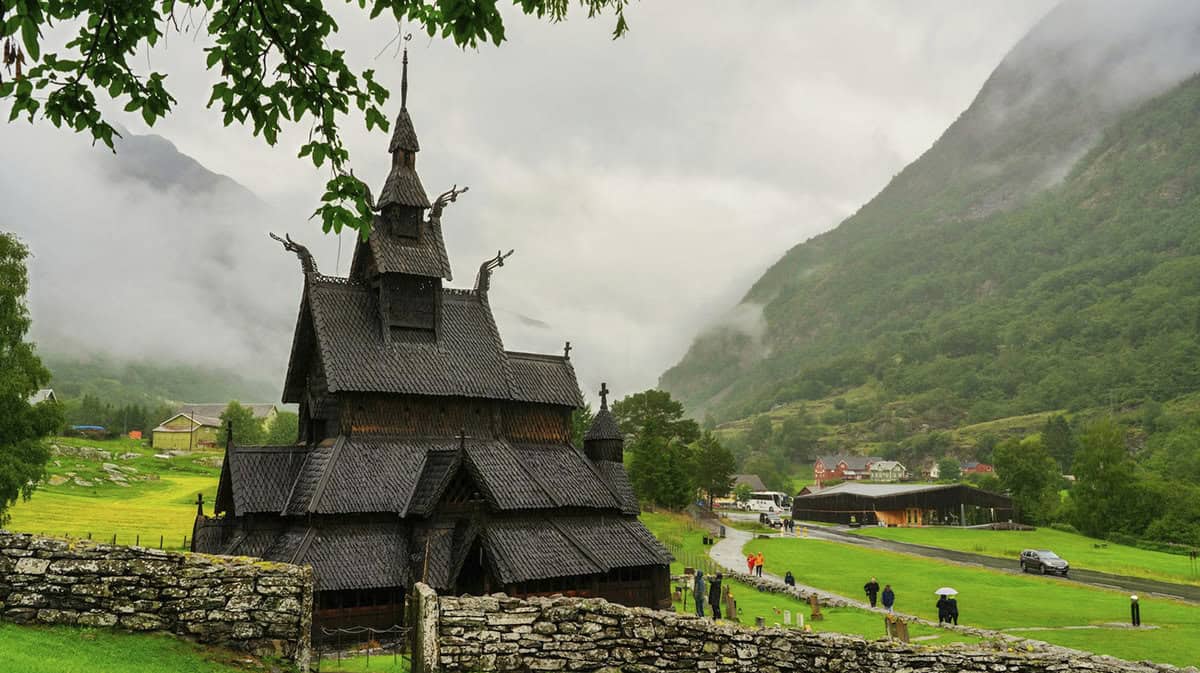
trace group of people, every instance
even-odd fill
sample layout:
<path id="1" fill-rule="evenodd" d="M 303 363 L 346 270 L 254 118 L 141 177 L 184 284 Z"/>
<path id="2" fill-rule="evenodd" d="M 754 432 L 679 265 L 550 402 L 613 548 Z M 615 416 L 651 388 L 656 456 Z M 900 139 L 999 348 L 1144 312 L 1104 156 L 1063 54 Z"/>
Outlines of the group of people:
<path id="1" fill-rule="evenodd" d="M 956 598 L 950 596 L 940 595 L 936 605 L 940 623 L 948 623 L 958 624 L 958 606 Z"/>
<path id="2" fill-rule="evenodd" d="M 889 583 L 885 584 L 881 595 L 880 586 L 875 577 L 871 577 L 869 581 L 863 587 L 871 607 L 874 609 L 881 598 L 882 607 L 890 613 L 894 613 L 895 594 Z"/>
<path id="3" fill-rule="evenodd" d="M 788 518 L 790 519 L 782 519 L 782 526 L 784 531 L 789 533 L 794 534 L 795 530 L 795 520 Z"/>
<path id="4" fill-rule="evenodd" d="M 889 583 L 884 585 L 881 592 L 880 585 L 875 577 L 871 577 L 863 588 L 871 607 L 876 607 L 878 601 L 888 613 L 894 613 L 895 594 Z M 957 600 L 952 596 L 940 595 L 936 605 L 938 613 L 939 622 L 957 625 L 959 614 Z"/>
<path id="5" fill-rule="evenodd" d="M 696 616 L 705 617 L 705 601 L 710 605 L 713 619 L 721 619 L 722 584 L 723 576 L 719 571 L 711 581 L 705 581 L 703 570 L 697 570 L 693 580 L 693 590 L 695 602 Z"/>
<path id="6" fill-rule="evenodd" d="M 756 555 L 752 553 L 747 556 L 748 573 L 751 575 L 755 575 L 760 577 L 763 575 L 764 557 L 764 553 L 760 552 Z"/>

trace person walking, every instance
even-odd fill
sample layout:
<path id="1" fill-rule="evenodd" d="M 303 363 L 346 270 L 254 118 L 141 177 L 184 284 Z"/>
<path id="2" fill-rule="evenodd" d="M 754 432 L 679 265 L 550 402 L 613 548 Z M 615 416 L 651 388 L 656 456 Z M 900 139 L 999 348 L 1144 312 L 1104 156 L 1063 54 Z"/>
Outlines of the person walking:
<path id="1" fill-rule="evenodd" d="M 712 614 L 713 619 L 717 620 L 721 618 L 721 592 L 723 576 L 719 571 L 711 582 L 708 592 L 708 600 Z"/>
<path id="2" fill-rule="evenodd" d="M 696 615 L 700 617 L 704 617 L 704 605 L 706 586 L 703 575 L 703 571 L 697 570 L 695 574 L 693 592 L 695 601 Z"/>
<path id="3" fill-rule="evenodd" d="M 946 599 L 947 617 L 947 623 L 953 623 L 954 625 L 958 625 L 958 615 L 959 617 L 957 599 L 952 596 Z"/>
<path id="4" fill-rule="evenodd" d="M 790 569 L 786 574 L 784 578 L 785 585 L 793 587 L 795 586 L 795 579 Z"/>
<path id="5" fill-rule="evenodd" d="M 887 610 L 889 614 L 894 613 L 894 609 L 895 595 L 890 585 L 891 584 L 886 584 L 883 589 L 882 594 L 882 607 Z"/>
<path id="6" fill-rule="evenodd" d="M 940 595 L 939 596 L 936 606 L 938 614 L 939 623 L 946 623 L 950 622 L 947 596 Z"/>
<path id="7" fill-rule="evenodd" d="M 875 577 L 871 577 L 869 581 L 865 584 L 863 588 L 866 595 L 872 608 L 876 607 L 877 599 L 880 589 L 880 587 Z"/>
<path id="8" fill-rule="evenodd" d="M 756 563 L 756 559 L 755 555 L 751 553 L 747 555 L 748 574 L 754 575 Z"/>
<path id="9" fill-rule="evenodd" d="M 755 565 L 756 575 L 759 577 L 763 577 L 764 556 L 763 552 L 759 552 L 755 560 Z"/>

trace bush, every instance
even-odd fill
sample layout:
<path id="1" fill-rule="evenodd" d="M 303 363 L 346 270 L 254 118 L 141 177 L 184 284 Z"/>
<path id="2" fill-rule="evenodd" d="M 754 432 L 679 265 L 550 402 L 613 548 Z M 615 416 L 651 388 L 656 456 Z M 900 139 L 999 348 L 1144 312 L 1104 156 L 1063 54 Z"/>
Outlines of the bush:
<path id="1" fill-rule="evenodd" d="M 1051 523 L 1049 527 L 1054 530 L 1074 534 L 1080 534 L 1080 532 L 1072 525 L 1068 523 L 1056 522 L 1055 523 Z"/>

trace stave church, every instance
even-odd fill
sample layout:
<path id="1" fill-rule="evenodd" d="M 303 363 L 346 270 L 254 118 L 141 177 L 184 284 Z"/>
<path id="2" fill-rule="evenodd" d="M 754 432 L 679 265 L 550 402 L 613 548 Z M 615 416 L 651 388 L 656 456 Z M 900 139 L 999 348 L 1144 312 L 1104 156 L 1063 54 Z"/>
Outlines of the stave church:
<path id="1" fill-rule="evenodd" d="M 369 238 L 358 241 L 348 277 L 322 276 L 308 251 L 288 238 L 284 247 L 300 256 L 304 283 L 282 400 L 299 406 L 300 442 L 292 446 L 238 446 L 234 436 L 227 447 L 212 516 L 197 512 L 192 550 L 312 566 L 316 578 L 313 629 L 401 624 L 405 593 L 418 581 L 446 593 L 597 596 L 630 606 L 669 607 L 669 552 L 637 519 L 639 508 L 623 463 L 623 439 L 602 387 L 600 408 L 580 447 L 572 444 L 572 413 L 583 405 L 568 347 L 562 355 L 517 352 L 504 349 L 488 298 L 491 276 L 507 257 L 502 254 L 481 264 L 472 288 L 454 288 L 442 227 L 443 212 L 464 190 L 451 189 L 430 202 L 415 167 L 420 144 L 407 108 L 407 57 L 405 53 L 400 109 L 390 141 L 391 169 L 373 207 L 375 214 Z"/>

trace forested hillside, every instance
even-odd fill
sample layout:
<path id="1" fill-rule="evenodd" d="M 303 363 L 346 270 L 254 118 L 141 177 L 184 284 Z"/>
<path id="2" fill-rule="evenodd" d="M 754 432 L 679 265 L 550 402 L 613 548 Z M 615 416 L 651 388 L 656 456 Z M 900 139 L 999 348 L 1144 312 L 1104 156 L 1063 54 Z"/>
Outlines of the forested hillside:
<path id="1" fill-rule="evenodd" d="M 1148 51 L 1195 30 L 1195 25 L 1164 26 L 1151 21 L 1114 35 L 1096 36 L 1086 20 L 1069 25 L 1081 3 L 1066 3 L 1045 19 L 999 66 L 972 105 L 927 153 L 903 171 L 877 197 L 834 230 L 794 247 L 753 286 L 743 303 L 761 308 L 768 329 L 761 339 L 725 325 L 704 334 L 660 381 L 696 415 L 727 422 L 801 400 L 818 400 L 852 389 L 869 394 L 845 413 L 879 430 L 874 439 L 898 439 L 927 428 L 944 428 L 1054 409 L 1077 409 L 1175 397 L 1200 389 L 1200 182 L 1200 80 L 1170 81 L 1199 68 L 1192 53 L 1176 54 L 1171 68 L 1148 68 L 1161 63 Z"/>
<path id="2" fill-rule="evenodd" d="M 75 356 L 52 353 L 41 356 L 51 372 L 51 385 L 61 398 L 81 398 L 90 396 L 112 405 L 154 405 L 164 402 L 222 402 L 234 399 L 250 402 L 274 402 L 280 398 L 279 388 L 270 382 L 248 379 L 232 371 L 177 364 L 124 361 L 101 355 Z"/>

